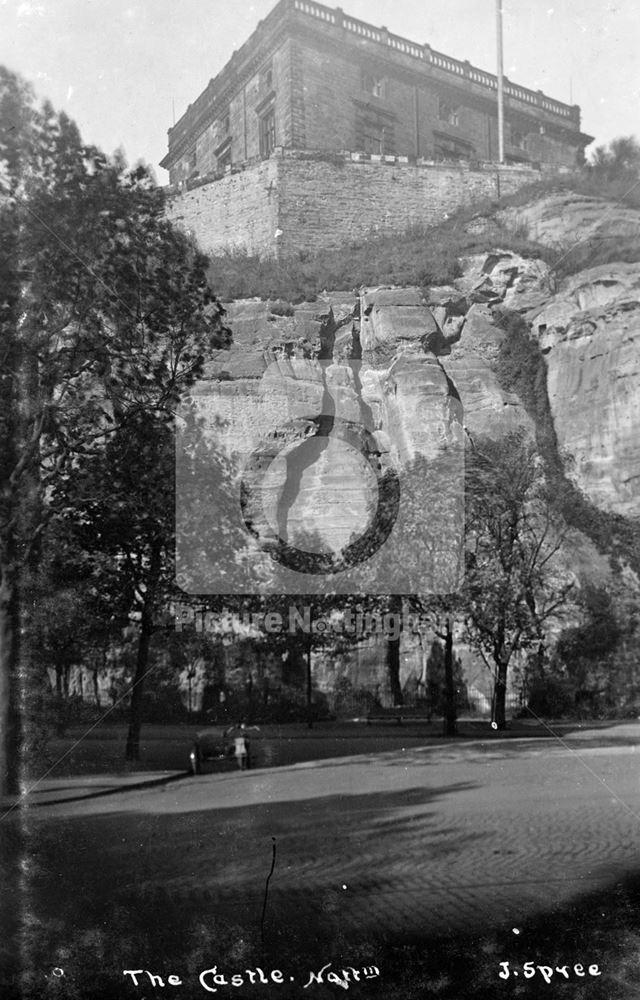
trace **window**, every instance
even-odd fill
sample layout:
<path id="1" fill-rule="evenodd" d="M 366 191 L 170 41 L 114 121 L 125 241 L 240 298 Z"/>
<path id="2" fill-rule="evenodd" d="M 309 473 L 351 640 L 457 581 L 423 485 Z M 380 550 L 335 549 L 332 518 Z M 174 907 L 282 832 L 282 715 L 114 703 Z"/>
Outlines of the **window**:
<path id="1" fill-rule="evenodd" d="M 220 135 L 225 136 L 229 135 L 231 122 L 230 121 L 230 114 L 228 110 L 220 120 Z"/>
<path id="2" fill-rule="evenodd" d="M 219 171 L 226 169 L 226 167 L 231 165 L 231 144 L 229 143 L 217 157 L 216 166 Z"/>
<path id="3" fill-rule="evenodd" d="M 453 126 L 459 126 L 460 122 L 459 117 L 459 108 L 441 97 L 439 100 L 438 116 L 439 120 L 447 123 Z"/>
<path id="4" fill-rule="evenodd" d="M 273 71 L 271 65 L 263 71 L 262 78 L 262 85 L 264 90 L 269 91 L 273 90 Z"/>
<path id="5" fill-rule="evenodd" d="M 526 149 L 526 137 L 522 132 L 517 130 L 511 129 L 511 135 L 510 140 L 512 146 L 521 149 Z"/>
<path id="6" fill-rule="evenodd" d="M 373 110 L 364 107 L 358 109 L 356 113 L 355 134 L 356 148 L 368 154 L 394 155 L 395 149 L 393 117 L 377 113 Z"/>
<path id="7" fill-rule="evenodd" d="M 455 138 L 443 133 L 434 132 L 435 145 L 434 150 L 435 159 L 448 160 L 469 160 L 474 158 L 475 153 L 473 145 L 471 143 L 461 139 Z"/>
<path id="8" fill-rule="evenodd" d="M 228 110 L 218 120 L 215 135 L 215 145 L 212 151 L 216 159 L 216 169 L 219 171 L 223 170 L 226 166 L 231 164 L 231 154 L 232 140 L 230 114 Z"/>
<path id="9" fill-rule="evenodd" d="M 260 117 L 259 133 L 260 151 L 260 155 L 264 158 L 268 158 L 274 150 L 276 143 L 275 116 L 275 110 L 272 108 Z"/>
<path id="10" fill-rule="evenodd" d="M 197 164 L 197 157 L 196 150 L 194 149 L 184 158 L 183 165 L 183 176 L 187 177 L 187 178 L 192 176 Z"/>
<path id="11" fill-rule="evenodd" d="M 366 93 L 378 98 L 384 98 L 384 79 L 377 75 L 367 72 L 363 72 L 362 77 L 362 88 Z"/>

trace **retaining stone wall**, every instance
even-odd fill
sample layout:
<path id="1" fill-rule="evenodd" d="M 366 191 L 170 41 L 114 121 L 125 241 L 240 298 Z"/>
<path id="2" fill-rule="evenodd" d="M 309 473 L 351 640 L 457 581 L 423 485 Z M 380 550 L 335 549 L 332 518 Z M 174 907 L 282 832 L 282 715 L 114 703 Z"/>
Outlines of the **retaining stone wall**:
<path id="1" fill-rule="evenodd" d="M 261 162 L 241 172 L 226 175 L 220 179 L 169 198 L 166 206 L 169 219 L 193 235 L 203 251 L 213 254 L 229 249 L 246 249 L 249 253 L 267 257 L 276 255 L 275 240 L 278 212 L 277 189 L 278 161 L 272 158 Z"/>
<path id="2" fill-rule="evenodd" d="M 497 168 L 493 166 L 472 169 L 461 166 L 433 164 L 390 163 L 337 157 L 330 161 L 286 153 L 279 155 L 169 199 L 168 216 L 191 232 L 205 252 L 216 253 L 229 247 L 244 248 L 252 255 L 286 257 L 300 253 L 341 247 L 372 233 L 401 235 L 409 226 L 435 224 L 460 207 L 497 194 Z M 500 171 L 500 192 L 504 196 L 541 177 L 538 171 L 504 166 Z"/>

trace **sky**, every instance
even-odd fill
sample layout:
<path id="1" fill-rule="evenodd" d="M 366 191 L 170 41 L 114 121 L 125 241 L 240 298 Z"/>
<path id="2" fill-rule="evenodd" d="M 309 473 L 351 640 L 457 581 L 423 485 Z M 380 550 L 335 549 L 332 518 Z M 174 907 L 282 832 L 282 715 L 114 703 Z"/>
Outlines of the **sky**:
<path id="1" fill-rule="evenodd" d="M 166 183 L 169 175 L 158 165 L 167 148 L 166 131 L 215 76 L 275 4 L 273 0 L 17 0 L 0 0 L 0 63 L 31 81 L 39 95 L 76 120 L 84 139 L 111 153 L 120 147 L 131 164 L 141 159 L 153 166 L 159 183 Z M 582 129 L 602 144 L 619 135 L 640 135 L 640 1 L 616 0 L 504 0 L 504 72 L 514 82 L 582 107 Z M 346 13 L 433 48 L 494 73 L 496 64 L 496 0 L 341 0 L 336 0 Z"/>

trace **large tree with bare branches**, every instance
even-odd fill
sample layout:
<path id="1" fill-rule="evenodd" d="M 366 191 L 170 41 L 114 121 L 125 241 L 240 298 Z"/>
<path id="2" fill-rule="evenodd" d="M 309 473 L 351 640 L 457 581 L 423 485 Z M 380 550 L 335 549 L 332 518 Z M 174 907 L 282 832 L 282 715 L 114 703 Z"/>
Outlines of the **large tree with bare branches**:
<path id="1" fill-rule="evenodd" d="M 533 445 L 521 435 L 513 435 L 505 440 L 476 442 L 468 457 L 466 501 L 467 537 L 466 570 L 462 594 L 466 639 L 475 648 L 494 676 L 493 721 L 500 730 L 506 725 L 506 694 L 509 669 L 518 651 L 545 643 L 550 623 L 558 618 L 569 601 L 574 582 L 562 564 L 561 551 L 566 530 L 553 505 L 544 476 L 542 465 Z"/>

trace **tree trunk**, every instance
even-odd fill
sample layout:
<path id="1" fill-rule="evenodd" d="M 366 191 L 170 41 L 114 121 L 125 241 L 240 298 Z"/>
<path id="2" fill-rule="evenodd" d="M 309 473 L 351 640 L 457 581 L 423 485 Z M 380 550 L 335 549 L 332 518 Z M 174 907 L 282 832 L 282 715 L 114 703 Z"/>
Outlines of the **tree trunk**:
<path id="1" fill-rule="evenodd" d="M 18 596 L 17 587 L 4 571 L 0 585 L 0 795 L 13 795 L 19 793 L 20 763 L 20 751 L 22 732 L 20 708 L 20 689 L 18 673 L 19 655 L 19 645 Z"/>
<path id="2" fill-rule="evenodd" d="M 29 462 L 28 439 L 25 429 L 25 411 L 31 403 L 23 391 L 24 359 L 20 315 L 25 307 L 24 288 L 20 280 L 20 266 L 23 258 L 20 250 L 20 224 L 15 213 L 3 209 L 1 223 L 0 284 L 2 288 L 3 304 L 0 313 L 3 357 L 0 384 L 0 493 L 3 502 L 0 511 L 0 795 L 19 793 L 20 765 L 20 751 L 22 739 L 20 668 L 20 608 L 19 533 L 23 520 L 22 478 L 18 471 L 23 460 Z"/>
<path id="3" fill-rule="evenodd" d="M 503 663 L 498 663 L 494 691 L 492 720 L 496 729 L 501 730 L 506 729 L 506 700 L 507 678 L 507 665 Z"/>
<path id="4" fill-rule="evenodd" d="M 245 720 L 248 724 L 253 722 L 253 688 L 254 684 L 253 677 L 253 670 L 250 666 L 245 685 L 246 707 L 245 716 Z"/>
<path id="5" fill-rule="evenodd" d="M 100 701 L 99 684 L 99 667 L 95 665 L 92 671 L 93 685 L 95 703 L 98 709 L 101 707 Z"/>
<path id="6" fill-rule="evenodd" d="M 400 679 L 400 637 L 393 639 L 390 638 L 386 640 L 386 664 L 389 680 L 390 690 L 394 706 L 403 706 L 403 694 Z M 394 595 L 390 598 L 389 605 L 389 613 L 394 614 L 401 615 L 402 611 L 402 601 L 400 595 Z"/>
<path id="7" fill-rule="evenodd" d="M 307 724 L 309 729 L 313 729 L 312 696 L 312 678 L 311 655 L 312 650 L 311 635 L 309 635 L 307 646 L 306 659 L 306 690 L 307 712 Z"/>
<path id="8" fill-rule="evenodd" d="M 141 617 L 141 624 L 136 663 L 136 668 L 131 697 L 129 729 L 126 744 L 125 755 L 126 761 L 136 761 L 140 759 L 140 733 L 141 729 L 144 682 L 148 667 L 150 642 L 153 629 L 153 612 L 155 604 L 155 597 L 161 573 L 162 553 L 161 544 L 156 538 L 151 546 L 147 584 Z"/>
<path id="9" fill-rule="evenodd" d="M 457 736 L 457 717 L 456 694 L 453 669 L 453 638 L 450 619 L 447 618 L 445 627 L 444 648 L 445 701 L 445 736 Z"/>
<path id="10" fill-rule="evenodd" d="M 418 688 L 420 692 L 420 697 L 426 700 L 428 696 L 428 655 L 425 646 L 424 638 L 422 633 L 418 632 L 417 635 L 420 651 L 421 671 L 418 683 Z"/>
<path id="11" fill-rule="evenodd" d="M 144 688 L 144 682 L 148 664 L 150 641 L 152 633 L 152 613 L 146 601 L 142 614 L 136 662 L 136 668 L 132 690 L 130 710 L 129 727 L 126 745 L 125 758 L 129 761 L 138 761 L 140 757 L 140 735 L 142 720 L 142 711 Z"/>

